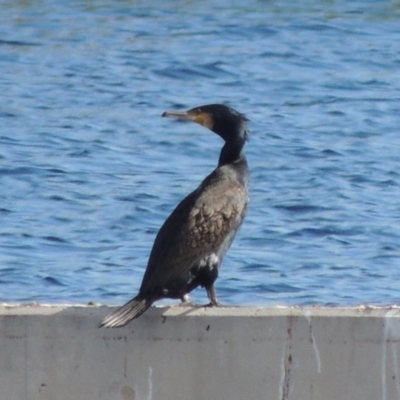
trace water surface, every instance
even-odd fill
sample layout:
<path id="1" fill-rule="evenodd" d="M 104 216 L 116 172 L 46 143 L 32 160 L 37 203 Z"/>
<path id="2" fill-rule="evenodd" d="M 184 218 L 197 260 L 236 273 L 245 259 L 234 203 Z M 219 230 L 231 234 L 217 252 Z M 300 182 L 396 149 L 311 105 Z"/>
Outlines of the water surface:
<path id="1" fill-rule="evenodd" d="M 399 302 L 400 282 L 400 205 L 399 200 L 400 52 L 400 2 L 330 1 L 315 2 L 275 1 L 179 1 L 153 2 L 63 1 L 2 1 L 0 10 L 0 301 L 14 301 L 122 303 L 137 292 L 156 232 L 176 204 L 197 185 L 216 165 L 222 140 L 202 127 L 159 118 L 163 111 L 217 102 L 230 105 L 250 117 L 251 140 L 246 147 L 251 171 L 251 202 L 247 219 L 224 261 L 217 287 L 221 302 L 229 304 L 389 304 Z M 204 292 L 194 291 L 194 300 L 205 302 Z"/>

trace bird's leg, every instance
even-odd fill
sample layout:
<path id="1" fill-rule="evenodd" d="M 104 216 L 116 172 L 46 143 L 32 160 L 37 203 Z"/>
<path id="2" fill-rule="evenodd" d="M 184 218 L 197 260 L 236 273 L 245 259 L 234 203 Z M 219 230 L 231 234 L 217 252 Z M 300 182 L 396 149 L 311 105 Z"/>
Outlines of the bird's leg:
<path id="1" fill-rule="evenodd" d="M 193 304 L 190 299 L 189 295 L 186 292 L 185 294 L 181 296 L 181 304 L 180 302 L 179 306 L 192 306 Z"/>
<path id="2" fill-rule="evenodd" d="M 216 291 L 214 286 L 212 283 L 211 285 L 206 287 L 207 295 L 210 301 L 210 302 L 207 306 L 209 307 L 220 306 L 220 304 L 217 299 L 216 295 Z"/>
<path id="3" fill-rule="evenodd" d="M 188 294 L 189 293 L 184 293 L 186 294 L 182 295 L 181 300 L 182 303 L 185 303 L 190 302 L 190 298 Z"/>
<path id="4" fill-rule="evenodd" d="M 212 254 L 206 259 L 207 263 L 206 267 L 202 270 L 202 280 L 201 284 L 206 290 L 208 298 L 210 302 L 207 306 L 211 307 L 215 306 L 219 306 L 214 285 L 214 283 L 218 276 L 219 271 L 218 269 L 220 261 L 216 254 Z"/>

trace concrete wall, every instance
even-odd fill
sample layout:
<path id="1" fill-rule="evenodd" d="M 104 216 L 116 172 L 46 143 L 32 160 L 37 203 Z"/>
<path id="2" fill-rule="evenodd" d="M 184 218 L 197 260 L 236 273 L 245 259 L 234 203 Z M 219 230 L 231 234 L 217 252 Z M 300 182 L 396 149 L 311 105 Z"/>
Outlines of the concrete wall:
<path id="1" fill-rule="evenodd" d="M 105 307 L 51 306 L 0 306 L 0 400 L 192 400 L 370 400 L 400 400 L 400 308 L 242 308 L 198 309 L 176 307 L 152 309 L 124 329 L 97 329 L 98 321 L 110 311 Z"/>

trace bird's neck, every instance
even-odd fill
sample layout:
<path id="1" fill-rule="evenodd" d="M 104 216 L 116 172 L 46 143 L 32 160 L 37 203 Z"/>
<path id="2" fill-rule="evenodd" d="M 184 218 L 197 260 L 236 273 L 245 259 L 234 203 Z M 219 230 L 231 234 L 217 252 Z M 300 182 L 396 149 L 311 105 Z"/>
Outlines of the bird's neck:
<path id="1" fill-rule="evenodd" d="M 244 141 L 239 139 L 233 142 L 226 142 L 222 148 L 220 154 L 218 166 L 222 166 L 228 164 L 237 163 L 244 159 L 245 161 L 245 156 L 243 151 Z"/>

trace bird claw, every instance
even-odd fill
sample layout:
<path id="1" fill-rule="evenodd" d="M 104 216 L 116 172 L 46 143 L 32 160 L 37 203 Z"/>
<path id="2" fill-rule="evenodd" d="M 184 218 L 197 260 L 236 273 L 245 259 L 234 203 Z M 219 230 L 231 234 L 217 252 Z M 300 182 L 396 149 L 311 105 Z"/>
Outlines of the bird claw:
<path id="1" fill-rule="evenodd" d="M 179 304 L 177 305 L 180 307 L 194 307 L 197 305 L 190 300 L 186 300 L 188 301 L 183 301 Z"/>
<path id="2" fill-rule="evenodd" d="M 202 307 L 208 308 L 217 307 L 221 307 L 221 304 L 218 302 L 211 302 L 207 304 Z"/>

